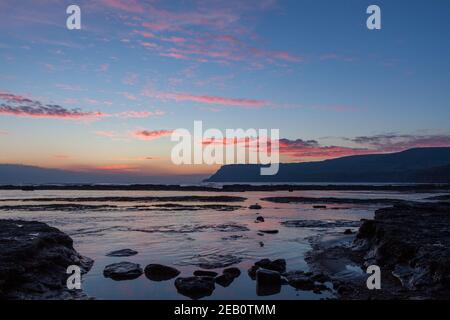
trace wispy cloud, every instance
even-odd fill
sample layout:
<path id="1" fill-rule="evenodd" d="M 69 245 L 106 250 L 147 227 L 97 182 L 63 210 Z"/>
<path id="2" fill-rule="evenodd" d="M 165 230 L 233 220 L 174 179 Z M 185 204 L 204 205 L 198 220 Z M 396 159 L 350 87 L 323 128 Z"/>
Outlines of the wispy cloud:
<path id="1" fill-rule="evenodd" d="M 26 97 L 5 92 L 0 92 L 0 101 L 4 101 L 0 105 L 0 115 L 15 116 L 19 117 L 42 118 L 64 119 L 73 120 L 91 120 L 107 116 L 107 114 L 100 112 L 83 111 L 80 109 L 68 109 L 56 104 L 45 104 L 39 101 L 30 99 Z"/>
<path id="2" fill-rule="evenodd" d="M 108 6 L 112 8 L 122 10 L 127 12 L 136 13 L 142 13 L 145 11 L 144 7 L 140 4 L 138 0 L 102 0 L 103 3 Z"/>
<path id="3" fill-rule="evenodd" d="M 379 134 L 381 135 L 367 136 L 360 136 L 349 139 L 344 139 L 358 144 L 370 147 L 382 152 L 390 152 L 403 150 L 411 148 L 422 147 L 450 147 L 450 135 L 437 134 L 425 135 L 392 134 Z"/>
<path id="4" fill-rule="evenodd" d="M 186 93 L 158 93 L 157 97 L 165 99 L 170 99 L 178 101 L 188 101 L 201 103 L 208 104 L 212 104 L 228 106 L 234 106 L 252 108 L 259 108 L 268 105 L 268 101 L 254 99 L 238 98 L 232 98 L 216 96 L 204 95 L 197 95 Z"/>
<path id="5" fill-rule="evenodd" d="M 125 118 L 145 118 L 155 116 L 161 116 L 165 115 L 165 112 L 163 111 L 157 110 L 155 111 L 129 111 L 118 113 L 117 116 Z"/>
<path id="6" fill-rule="evenodd" d="M 163 137 L 168 136 L 172 134 L 173 130 L 152 130 L 154 131 L 146 130 L 138 130 L 136 131 L 130 132 L 130 136 L 134 137 L 135 138 L 143 140 L 150 140 L 157 139 Z"/>

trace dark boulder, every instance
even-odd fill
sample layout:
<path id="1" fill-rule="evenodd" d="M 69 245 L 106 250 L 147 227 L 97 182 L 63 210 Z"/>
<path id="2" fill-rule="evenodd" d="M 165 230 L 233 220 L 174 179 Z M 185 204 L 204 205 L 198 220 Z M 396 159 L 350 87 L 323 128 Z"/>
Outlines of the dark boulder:
<path id="1" fill-rule="evenodd" d="M 256 223 L 260 223 L 265 221 L 264 217 L 260 216 L 258 216 L 255 221 Z"/>
<path id="2" fill-rule="evenodd" d="M 193 272 L 194 276 L 200 276 L 215 277 L 219 274 L 218 273 L 214 271 L 201 270 L 197 270 Z"/>
<path id="3" fill-rule="evenodd" d="M 256 262 L 255 264 L 256 266 L 270 270 L 276 271 L 282 273 L 286 271 L 286 263 L 285 259 L 277 259 L 272 261 L 269 259 L 263 259 L 261 260 Z"/>
<path id="4" fill-rule="evenodd" d="M 120 249 L 122 250 L 118 250 L 112 251 L 106 254 L 106 256 L 117 257 L 126 257 L 136 255 L 138 252 L 134 250 L 130 249 Z"/>
<path id="5" fill-rule="evenodd" d="M 280 273 L 270 270 L 260 268 L 260 269 L 257 270 L 256 275 L 256 280 L 259 285 L 266 286 L 274 286 L 281 285 L 281 278 Z"/>
<path id="6" fill-rule="evenodd" d="M 277 234 L 279 231 L 275 229 L 271 230 L 273 229 L 268 229 L 270 230 L 258 230 L 259 232 L 269 234 Z"/>
<path id="7" fill-rule="evenodd" d="M 143 271 L 139 264 L 128 262 L 121 262 L 117 263 L 111 264 L 105 267 L 103 274 L 105 277 L 110 278 L 117 281 L 126 280 L 130 280 L 138 278 L 142 275 Z"/>
<path id="8" fill-rule="evenodd" d="M 292 272 L 288 272 L 285 276 L 289 284 L 293 287 L 297 289 L 304 290 L 312 290 L 315 288 L 315 284 L 313 279 L 307 275 L 302 271 L 294 271 Z"/>
<path id="9" fill-rule="evenodd" d="M 228 287 L 234 280 L 236 278 L 228 274 L 223 274 L 219 276 L 218 275 L 215 279 L 215 282 L 223 287 Z"/>
<path id="10" fill-rule="evenodd" d="M 192 299 L 199 299 L 211 295 L 215 289 L 214 278 L 210 277 L 200 277 L 195 276 L 191 277 L 180 277 L 175 280 L 175 286 L 179 293 Z"/>
<path id="11" fill-rule="evenodd" d="M 68 290 L 66 282 L 70 275 L 66 273 L 69 266 L 74 265 L 79 266 L 82 273 L 88 272 L 93 264 L 93 260 L 80 255 L 73 247 L 73 241 L 69 236 L 57 229 L 40 222 L 15 220 L 0 220 L 0 299 L 82 299 L 88 297 L 80 290 Z"/>
<path id="12" fill-rule="evenodd" d="M 145 271 L 145 275 L 149 280 L 156 281 L 165 281 L 174 278 L 180 274 L 180 271 L 172 267 L 159 264 L 150 264 L 145 267 L 144 273 Z"/>
<path id="13" fill-rule="evenodd" d="M 232 268 L 227 268 L 223 270 L 223 274 L 229 275 L 234 278 L 236 278 L 240 276 L 241 275 L 241 271 L 238 268 L 234 267 L 230 267 Z"/>

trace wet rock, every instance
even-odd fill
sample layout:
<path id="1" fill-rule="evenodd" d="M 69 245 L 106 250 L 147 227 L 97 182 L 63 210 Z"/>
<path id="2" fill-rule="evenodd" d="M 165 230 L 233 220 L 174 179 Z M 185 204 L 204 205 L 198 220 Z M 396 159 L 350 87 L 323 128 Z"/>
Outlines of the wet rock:
<path id="1" fill-rule="evenodd" d="M 259 268 L 256 272 L 256 280 L 258 285 L 261 286 L 281 286 L 281 278 L 280 273 L 272 270 L 270 270 Z"/>
<path id="2" fill-rule="evenodd" d="M 242 258 L 231 254 L 220 254 L 212 253 L 214 254 L 197 255 L 189 259 L 189 264 L 199 266 L 200 268 L 209 270 L 212 269 L 224 268 L 240 263 L 242 260 Z"/>
<path id="3" fill-rule="evenodd" d="M 180 274 L 180 271 L 172 267 L 159 264 L 150 264 L 145 267 L 144 273 L 145 271 L 145 275 L 149 280 L 156 281 L 165 281 L 174 278 Z"/>
<path id="4" fill-rule="evenodd" d="M 316 220 L 290 220 L 281 222 L 281 224 L 287 227 L 310 228 L 325 228 L 346 227 L 358 227 L 361 225 L 361 221 L 339 220 L 332 221 Z"/>
<path id="5" fill-rule="evenodd" d="M 248 273 L 251 279 L 255 280 L 256 278 L 257 271 L 262 268 L 268 270 L 275 271 L 279 273 L 284 273 L 286 270 L 286 261 L 283 259 L 279 259 L 273 260 L 273 261 L 267 258 L 266 258 L 255 262 L 255 263 L 250 269 L 249 267 Z"/>
<path id="6" fill-rule="evenodd" d="M 261 240 L 259 243 L 260 247 L 264 247 L 264 244 Z"/>
<path id="7" fill-rule="evenodd" d="M 314 269 L 324 273 L 330 277 L 330 281 L 337 290 L 339 299 L 450 299 L 450 204 L 442 202 L 403 204 L 376 210 L 374 220 L 364 220 L 356 236 L 352 243 L 347 242 L 337 245 L 331 246 L 325 241 L 316 241 L 312 243 L 313 250 L 306 258 L 308 262 Z M 382 271 L 382 285 L 380 290 L 368 290 L 364 281 L 366 277 L 355 275 L 351 277 L 342 276 L 342 272 L 349 265 L 356 265 L 364 270 L 370 265 L 378 265 Z"/>
<path id="8" fill-rule="evenodd" d="M 353 198 L 345 198 L 323 197 L 318 198 L 312 197 L 297 197 L 270 197 L 262 198 L 261 200 L 277 203 L 300 203 L 315 204 L 313 203 L 322 204 L 389 204 L 393 205 L 402 204 L 408 204 L 409 202 L 405 200 L 398 199 L 384 198 L 369 199 Z"/>
<path id="9" fill-rule="evenodd" d="M 353 234 L 353 231 L 350 229 L 346 229 L 344 232 L 345 235 L 348 235 Z"/>
<path id="10" fill-rule="evenodd" d="M 317 273 L 319 274 L 315 274 L 310 278 L 313 280 L 317 282 L 323 283 L 326 282 L 330 281 L 330 278 L 326 275 L 322 273 Z"/>
<path id="11" fill-rule="evenodd" d="M 106 256 L 117 257 L 126 257 L 136 255 L 138 252 L 134 250 L 130 249 L 120 249 L 122 250 L 118 250 L 107 253 Z"/>
<path id="12" fill-rule="evenodd" d="M 110 278 L 117 281 L 124 280 L 130 280 L 135 279 L 139 277 L 143 274 L 143 271 L 139 264 L 128 262 L 120 262 L 118 263 L 111 264 L 105 267 L 103 274 L 105 277 Z"/>
<path id="13" fill-rule="evenodd" d="M 236 278 L 228 274 L 223 274 L 219 276 L 218 275 L 215 279 L 215 282 L 223 287 L 228 287 L 234 280 Z"/>
<path id="14" fill-rule="evenodd" d="M 259 232 L 269 234 L 276 234 L 280 231 L 279 230 L 273 229 L 268 229 L 264 230 L 258 230 Z"/>
<path id="15" fill-rule="evenodd" d="M 250 205 L 249 208 L 250 209 L 258 210 L 262 209 L 262 206 L 257 203 L 256 204 Z"/>
<path id="16" fill-rule="evenodd" d="M 262 216 L 258 216 L 255 221 L 257 223 L 264 222 L 265 220 Z"/>
<path id="17" fill-rule="evenodd" d="M 79 266 L 82 273 L 88 272 L 93 264 L 93 260 L 80 255 L 73 247 L 73 241 L 69 236 L 57 229 L 40 222 L 15 220 L 0 220 L 0 299 L 83 299 L 88 297 L 80 290 L 68 290 L 66 284 L 68 275 L 66 271 L 68 266 L 73 265 Z"/>
<path id="18" fill-rule="evenodd" d="M 230 267 L 232 268 L 227 268 L 223 270 L 223 274 L 230 275 L 231 277 L 236 278 L 240 276 L 241 274 L 241 270 L 235 267 Z"/>
<path id="19" fill-rule="evenodd" d="M 197 270 L 193 272 L 194 276 L 200 276 L 215 277 L 219 274 L 218 273 L 213 271 L 201 270 Z"/>
<path id="20" fill-rule="evenodd" d="M 374 220 L 365 220 L 357 235 L 355 245 L 366 250 L 367 254 L 365 258 L 367 263 L 375 263 L 385 272 L 389 272 L 400 279 L 405 289 L 419 293 L 426 292 L 427 296 L 434 295 L 450 298 L 450 203 L 424 203 L 411 205 L 399 205 L 389 208 L 380 209 L 376 211 Z"/>
<path id="21" fill-rule="evenodd" d="M 257 262 L 256 261 L 255 266 L 266 269 L 276 271 L 280 273 L 282 273 L 286 271 L 286 263 L 285 259 L 277 259 L 272 261 L 269 259 L 263 259 Z"/>
<path id="22" fill-rule="evenodd" d="M 200 277 L 195 276 L 191 277 L 180 277 L 175 280 L 175 286 L 179 293 L 192 299 L 199 299 L 211 295 L 215 289 L 214 278 L 210 277 Z"/>
<path id="23" fill-rule="evenodd" d="M 325 205 L 313 205 L 313 208 L 318 209 L 325 209 L 328 207 Z"/>
<path id="24" fill-rule="evenodd" d="M 302 271 L 294 271 L 292 272 L 288 272 L 285 276 L 289 284 L 293 287 L 297 289 L 304 290 L 313 290 L 315 287 L 314 280 L 313 280 L 309 277 Z"/>
<path id="25" fill-rule="evenodd" d="M 254 265 L 248 269 L 248 274 L 251 279 L 254 280 L 256 279 L 256 274 L 257 270 L 261 267 L 259 267 L 255 265 Z"/>

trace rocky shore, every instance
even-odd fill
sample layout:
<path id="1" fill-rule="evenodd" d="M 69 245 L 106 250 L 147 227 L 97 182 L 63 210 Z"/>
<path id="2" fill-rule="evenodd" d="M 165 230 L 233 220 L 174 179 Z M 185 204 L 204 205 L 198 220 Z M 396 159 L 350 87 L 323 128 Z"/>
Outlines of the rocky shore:
<path id="1" fill-rule="evenodd" d="M 356 236 L 331 234 L 312 239 L 313 250 L 307 255 L 307 260 L 314 270 L 321 272 L 331 279 L 339 299 L 450 299 L 450 203 L 417 203 L 415 204 L 404 204 L 376 210 L 374 220 L 364 220 Z M 381 273 L 381 290 L 369 290 L 366 285 L 367 276 L 366 270 L 369 265 L 376 265 L 380 267 Z"/>
<path id="2" fill-rule="evenodd" d="M 68 276 L 66 272 L 69 265 L 79 265 L 82 273 L 89 271 L 93 264 L 92 260 L 77 253 L 73 247 L 73 241 L 69 236 L 57 229 L 40 222 L 13 220 L 0 220 L 0 299 L 84 299 L 88 297 L 80 290 L 68 290 L 66 283 Z"/>
<path id="3" fill-rule="evenodd" d="M 416 192 L 439 192 L 445 190 L 450 190 L 450 183 L 432 184 L 423 184 L 382 184 L 378 185 L 358 184 L 283 184 L 268 184 L 264 185 L 246 184 L 226 184 L 221 186 L 205 185 L 175 185 L 153 184 L 90 184 L 61 184 L 19 185 L 0 185 L 0 190 L 21 190 L 25 191 L 46 190 L 92 190 L 97 191 L 101 190 L 128 191 L 184 191 L 189 192 L 193 191 L 214 192 L 235 192 L 258 191 L 270 192 L 277 191 L 299 191 L 312 190 L 345 191 L 393 191 Z"/>

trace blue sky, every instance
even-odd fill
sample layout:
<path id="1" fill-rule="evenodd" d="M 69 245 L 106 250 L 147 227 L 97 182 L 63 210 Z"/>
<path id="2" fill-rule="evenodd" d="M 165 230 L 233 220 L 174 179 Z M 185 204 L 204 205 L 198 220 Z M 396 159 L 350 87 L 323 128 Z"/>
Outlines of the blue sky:
<path id="1" fill-rule="evenodd" d="M 218 168 L 202 166 L 176 169 L 170 162 L 170 131 L 179 128 L 192 128 L 194 120 L 203 120 L 204 126 L 218 128 L 280 128 L 283 161 L 308 161 L 353 154 L 398 151 L 417 146 L 450 146 L 449 128 L 450 108 L 450 26 L 447 21 L 450 13 L 450 2 L 444 0 L 422 1 L 363 1 L 359 0 L 327 1 L 131 1 L 109 0 L 87 1 L 7 1 L 0 3 L 0 129 L 1 163 L 18 163 L 84 170 L 117 170 L 172 174 L 210 172 Z M 70 4 L 79 4 L 82 14 L 82 30 L 67 30 L 65 9 Z M 366 8 L 373 3 L 381 7 L 382 30 L 366 29 Z M 47 105 L 58 105 L 58 110 Z"/>

